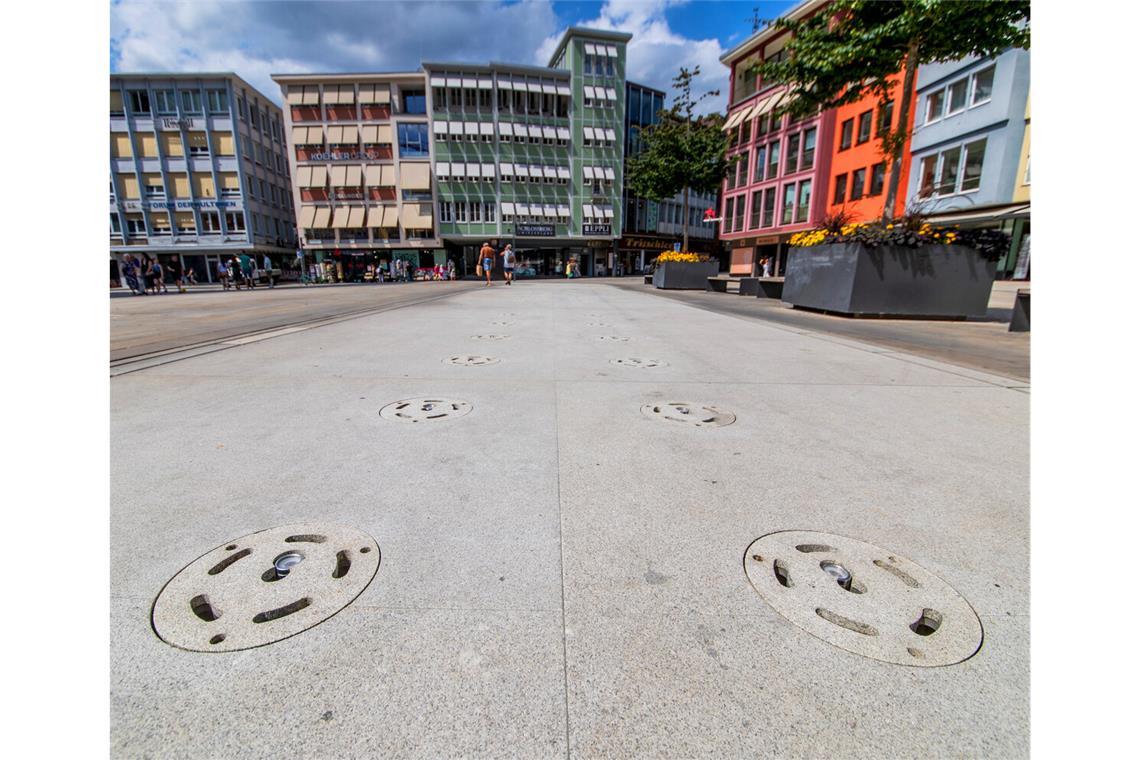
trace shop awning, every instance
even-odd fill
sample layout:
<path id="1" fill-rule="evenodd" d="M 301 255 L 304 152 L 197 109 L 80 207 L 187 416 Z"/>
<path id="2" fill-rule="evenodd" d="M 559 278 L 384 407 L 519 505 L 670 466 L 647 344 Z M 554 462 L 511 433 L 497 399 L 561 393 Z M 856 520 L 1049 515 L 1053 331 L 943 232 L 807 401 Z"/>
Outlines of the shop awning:
<path id="1" fill-rule="evenodd" d="M 312 167 L 306 166 L 297 167 L 296 181 L 298 187 L 311 187 L 310 182 L 312 170 Z"/>
<path id="2" fill-rule="evenodd" d="M 480 163 L 468 163 L 466 166 L 468 178 L 477 179 L 482 175 Z"/>
<path id="3" fill-rule="evenodd" d="M 544 204 L 543 207 L 543 216 L 547 218 L 557 218 L 558 214 L 556 206 Z"/>
<path id="4" fill-rule="evenodd" d="M 555 179 L 557 178 L 557 172 L 555 167 L 549 166 L 543 166 L 543 172 L 544 178 Z"/>
<path id="5" fill-rule="evenodd" d="M 594 167 L 590 166 L 583 166 L 583 175 L 584 179 L 591 180 L 595 180 L 595 172 Z"/>
<path id="6" fill-rule="evenodd" d="M 381 166 L 377 165 L 366 165 L 364 171 L 365 186 L 376 187 L 381 185 Z"/>
<path id="7" fill-rule="evenodd" d="M 364 227 L 365 209 L 363 206 L 354 206 L 349 208 L 348 222 L 347 227 L 355 229 Z"/>
<path id="8" fill-rule="evenodd" d="M 421 163 L 402 163 L 400 167 L 400 187 L 404 189 L 423 190 L 430 190 L 431 186 L 430 181 L 430 167 L 428 163 L 423 162 Z"/>
<path id="9" fill-rule="evenodd" d="M 458 178 L 462 178 L 466 177 L 466 163 L 456 162 L 452 164 L 451 171 L 453 177 Z"/>
<path id="10" fill-rule="evenodd" d="M 446 87 L 446 81 L 445 77 L 441 76 L 437 76 L 433 75 L 430 79 L 431 86 L 436 87 Z"/>
<path id="11" fill-rule="evenodd" d="M 514 175 L 515 172 L 513 163 L 500 163 L 500 174 L 505 177 L 515 176 Z"/>
<path id="12" fill-rule="evenodd" d="M 583 133 L 584 139 L 591 140 L 595 140 L 595 129 L 592 127 L 583 127 Z"/>
<path id="13" fill-rule="evenodd" d="M 722 128 L 724 130 L 728 130 L 737 126 L 743 119 L 746 113 L 750 112 L 750 108 L 743 108 L 730 115 Z"/>
<path id="14" fill-rule="evenodd" d="M 480 76 L 478 80 L 478 89 L 492 89 L 492 79 L 488 76 Z"/>
<path id="15" fill-rule="evenodd" d="M 477 87 L 477 79 L 472 76 L 464 76 L 462 80 L 462 86 L 465 88 L 473 89 Z"/>
<path id="16" fill-rule="evenodd" d="M 562 127 L 558 127 L 556 131 L 558 139 L 565 140 L 569 141 L 570 137 L 570 132 L 568 128 Z"/>
<path id="17" fill-rule="evenodd" d="M 332 228 L 347 228 L 349 219 L 349 207 L 345 206 L 338 206 L 333 213 Z"/>
<path id="18" fill-rule="evenodd" d="M 557 93 L 560 95 L 564 95 L 568 96 L 571 94 L 569 85 L 561 83 L 557 85 Z"/>
<path id="19" fill-rule="evenodd" d="M 347 184 L 345 183 L 347 166 L 334 166 L 329 169 L 329 176 L 330 182 L 333 187 L 343 187 Z"/>
<path id="20" fill-rule="evenodd" d="M 367 221 L 366 226 L 372 228 L 378 228 L 383 227 L 383 217 L 386 207 L 382 206 L 369 206 L 367 212 Z"/>
<path id="21" fill-rule="evenodd" d="M 358 165 L 350 165 L 346 167 L 345 187 L 359 187 L 362 180 L 362 168 Z"/>
<path id="22" fill-rule="evenodd" d="M 529 173 L 532 178 L 541 178 L 543 175 L 543 166 L 533 165 L 529 167 Z"/>
<path id="23" fill-rule="evenodd" d="M 616 102 L 617 97 L 615 89 L 606 87 L 605 90 L 605 98 L 610 101 Z"/>
<path id="24" fill-rule="evenodd" d="M 317 229 L 323 229 L 328 228 L 331 215 L 331 208 L 324 206 L 318 206 L 315 210 L 315 214 L 312 225 L 312 228 Z"/>
<path id="25" fill-rule="evenodd" d="M 444 179 L 450 176 L 451 171 L 450 162 L 437 162 L 435 165 L 435 171 L 437 178 Z"/>
<path id="26" fill-rule="evenodd" d="M 302 105 L 318 105 L 320 93 L 317 85 L 306 85 L 304 88 L 304 92 L 302 100 Z"/>
<path id="27" fill-rule="evenodd" d="M 448 122 L 449 126 L 448 130 L 450 134 L 455 135 L 463 135 L 463 122 Z"/>
<path id="28" fill-rule="evenodd" d="M 567 205 L 558 205 L 558 213 L 560 217 L 570 217 L 570 207 Z"/>
<path id="29" fill-rule="evenodd" d="M 467 135 L 477 135 L 479 132 L 478 122 L 463 122 L 464 133 Z"/>
<path id="30" fill-rule="evenodd" d="M 544 139 L 554 140 L 558 138 L 557 137 L 556 128 L 549 126 L 542 127 L 542 131 Z"/>
<path id="31" fill-rule="evenodd" d="M 338 144 L 343 142 L 341 138 L 345 127 L 337 125 L 330 125 L 327 129 L 327 140 L 329 144 Z"/>
<path id="32" fill-rule="evenodd" d="M 482 166 L 482 174 L 484 178 L 489 178 L 494 179 L 495 175 L 495 167 L 493 163 L 483 163 Z"/>
<path id="33" fill-rule="evenodd" d="M 605 54 L 609 57 L 618 57 L 616 46 L 610 45 L 605 45 Z"/>
<path id="34" fill-rule="evenodd" d="M 544 94 L 556 94 L 556 86 L 551 83 L 547 83 L 543 82 L 542 85 L 542 89 Z"/>
<path id="35" fill-rule="evenodd" d="M 292 85 L 287 88 L 286 102 L 291 105 L 301 105 L 303 101 L 304 86 Z"/>
<path id="36" fill-rule="evenodd" d="M 315 206 L 307 205 L 302 205 L 299 218 L 299 226 L 303 229 L 313 228 L 317 209 Z"/>
<path id="37" fill-rule="evenodd" d="M 431 229 L 433 221 L 431 211 L 432 207 L 432 203 L 403 203 L 401 210 L 400 219 L 405 229 Z"/>
<path id="38" fill-rule="evenodd" d="M 526 84 L 528 92 L 537 93 L 542 93 L 542 88 L 539 82 L 528 81 Z"/>
<path id="39" fill-rule="evenodd" d="M 514 133 L 516 137 L 527 137 L 527 129 L 526 125 L 517 123 L 513 125 Z"/>
<path id="40" fill-rule="evenodd" d="M 568 167 L 559 166 L 557 168 L 558 178 L 564 178 L 569 179 L 570 175 L 570 171 Z"/>
<path id="41" fill-rule="evenodd" d="M 604 177 L 606 180 L 613 181 L 615 178 L 615 173 L 613 169 L 609 167 L 604 167 Z"/>
<path id="42" fill-rule="evenodd" d="M 394 228 L 398 226 L 398 210 L 396 206 L 385 206 L 381 226 L 387 228 Z"/>
<path id="43" fill-rule="evenodd" d="M 449 130 L 448 122 L 444 121 L 436 120 L 433 125 L 433 133 L 439 135 L 447 134 Z"/>
<path id="44" fill-rule="evenodd" d="M 394 187 L 396 183 L 395 178 L 395 169 L 394 165 L 389 164 L 381 166 L 380 186 L 387 187 Z"/>
<path id="45" fill-rule="evenodd" d="M 392 125 L 378 125 L 376 128 L 376 137 L 375 142 L 379 144 L 390 144 L 393 142 L 392 135 Z"/>
<path id="46" fill-rule="evenodd" d="M 608 141 L 612 142 L 616 142 L 616 135 L 615 131 L 611 128 L 605 128 L 605 137 Z"/>
<path id="47" fill-rule="evenodd" d="M 498 126 L 499 128 L 499 133 L 501 137 L 508 137 L 512 136 L 513 132 L 513 128 L 511 123 L 507 122 L 499 122 Z"/>
<path id="48" fill-rule="evenodd" d="M 967 210 L 963 209 L 931 214 L 927 218 L 928 222 L 940 224 L 1000 221 L 1030 216 L 1030 204 L 1007 204 L 1005 205 L 971 209 Z"/>
<path id="49" fill-rule="evenodd" d="M 512 202 L 502 202 L 501 205 L 502 214 L 506 216 L 513 216 L 515 213 L 515 204 Z"/>
<path id="50" fill-rule="evenodd" d="M 583 86 L 583 92 L 584 98 L 592 100 L 597 99 L 594 86 Z"/>
<path id="51" fill-rule="evenodd" d="M 591 43 L 584 43 L 584 49 L 586 54 L 591 55 L 597 55 L 598 53 L 595 44 Z"/>
<path id="52" fill-rule="evenodd" d="M 494 134 L 494 124 L 490 122 L 479 122 L 479 130 L 481 135 L 486 135 L 490 136 Z"/>
<path id="53" fill-rule="evenodd" d="M 542 139 L 542 128 L 539 126 L 531 125 L 528 127 L 529 137 L 538 139 Z"/>

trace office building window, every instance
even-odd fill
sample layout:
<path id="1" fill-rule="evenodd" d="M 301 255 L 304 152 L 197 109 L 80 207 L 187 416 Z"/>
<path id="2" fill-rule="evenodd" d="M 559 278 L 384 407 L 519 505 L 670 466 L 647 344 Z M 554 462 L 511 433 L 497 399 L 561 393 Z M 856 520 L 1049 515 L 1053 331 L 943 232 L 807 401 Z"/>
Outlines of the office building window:
<path id="1" fill-rule="evenodd" d="M 803 143 L 800 164 L 800 170 L 805 171 L 814 168 L 814 157 L 816 142 L 816 128 L 807 129 L 803 134 Z"/>
<path id="2" fill-rule="evenodd" d="M 201 113 L 202 107 L 201 94 L 197 91 L 185 90 L 181 92 L 183 111 L 189 114 L 196 114 Z"/>
<path id="3" fill-rule="evenodd" d="M 203 233 L 219 234 L 221 230 L 219 217 L 217 212 L 201 211 L 200 215 Z"/>
<path id="4" fill-rule="evenodd" d="M 779 164 L 779 140 L 769 143 L 767 151 L 769 164 L 766 179 L 776 178 Z"/>
<path id="5" fill-rule="evenodd" d="M 843 121 L 841 126 L 840 137 L 839 151 L 849 149 L 852 145 L 853 134 L 854 128 L 854 118 Z"/>
<path id="6" fill-rule="evenodd" d="M 753 182 L 763 181 L 766 162 L 766 146 L 760 144 L 755 151 L 755 156 L 753 172 Z"/>
<path id="7" fill-rule="evenodd" d="M 207 90 L 207 102 L 210 113 L 224 113 L 228 111 L 228 105 L 226 101 L 226 95 L 225 90 L 217 89 Z"/>
<path id="8" fill-rule="evenodd" d="M 426 114 L 426 98 L 424 90 L 414 89 L 402 90 L 401 96 L 403 113 L 412 114 Z"/>
<path id="9" fill-rule="evenodd" d="M 973 79 L 973 93 L 971 99 L 971 105 L 977 105 L 991 99 L 992 94 L 995 70 L 996 66 L 992 65 L 974 74 Z"/>
<path id="10" fill-rule="evenodd" d="M 965 154 L 961 185 L 959 189 L 960 193 L 979 189 L 982 170 L 986 142 L 984 138 L 970 143 L 965 146 Z M 1028 159 L 1027 161 L 1026 184 L 1028 184 Z"/>
<path id="11" fill-rule="evenodd" d="M 427 125 L 423 123 L 397 123 L 399 150 L 400 158 L 419 157 L 427 157 L 429 153 L 428 142 L 429 138 Z"/>
<path id="12" fill-rule="evenodd" d="M 744 218 L 746 198 L 744 194 L 736 197 L 736 205 L 733 226 L 734 230 L 739 232 L 744 230 Z"/>
<path id="13" fill-rule="evenodd" d="M 110 215 L 110 225 L 111 233 L 115 235 L 121 235 L 121 229 L 120 220 L 118 214 L 112 212 Z"/>
<path id="14" fill-rule="evenodd" d="M 246 186 L 250 195 L 251 199 L 256 199 L 256 186 L 252 174 L 247 174 L 247 181 Z"/>
<path id="15" fill-rule="evenodd" d="M 178 111 L 173 90 L 154 90 L 154 96 L 155 106 L 157 114 L 174 114 Z"/>
<path id="16" fill-rule="evenodd" d="M 949 115 L 959 112 L 965 109 L 966 105 L 968 81 L 965 78 L 951 84 L 948 88 L 948 97 L 946 114 Z"/>
<path id="17" fill-rule="evenodd" d="M 784 174 L 788 174 L 795 173 L 798 169 L 799 154 L 800 134 L 796 133 L 788 136 L 786 145 Z"/>
<path id="18" fill-rule="evenodd" d="M 873 197 L 881 194 L 883 190 L 886 166 L 885 162 L 881 162 L 871 167 L 871 174 L 870 187 L 868 195 Z"/>
<path id="19" fill-rule="evenodd" d="M 748 174 L 748 153 L 740 154 L 736 167 L 736 187 L 742 187 L 747 184 Z"/>
<path id="20" fill-rule="evenodd" d="M 132 114 L 150 114 L 150 102 L 148 93 L 144 90 L 130 90 L 128 92 L 131 110 Z"/>
<path id="21" fill-rule="evenodd" d="M 859 115 L 858 120 L 857 144 L 862 144 L 870 140 L 872 123 L 872 111 L 869 110 Z"/>
<path id="22" fill-rule="evenodd" d="M 751 139 L 751 119 L 745 119 L 740 126 L 740 143 L 748 143 Z"/>
<path id="23" fill-rule="evenodd" d="M 767 188 L 764 193 L 762 227 L 771 227 L 774 223 L 774 217 L 776 197 L 776 188 Z"/>
<path id="24" fill-rule="evenodd" d="M 944 90 L 939 90 L 927 96 L 926 103 L 926 110 L 924 123 L 929 124 L 941 118 L 943 110 L 944 100 Z"/>
<path id="25" fill-rule="evenodd" d="M 799 195 L 795 218 L 796 222 L 803 222 L 807 221 L 810 209 L 811 195 L 811 181 L 807 180 L 799 183 L 798 189 Z"/>
<path id="26" fill-rule="evenodd" d="M 756 191 L 751 194 L 751 205 L 749 229 L 757 229 L 760 224 L 762 199 L 762 195 L 761 191 Z"/>
<path id="27" fill-rule="evenodd" d="M 882 135 L 893 127 L 893 116 L 894 100 L 889 100 L 879 108 L 879 115 L 877 133 L 878 137 Z"/>
<path id="28" fill-rule="evenodd" d="M 861 199 L 864 195 L 865 189 L 866 171 L 864 168 L 853 171 L 850 192 L 850 198 L 852 201 Z"/>
<path id="29" fill-rule="evenodd" d="M 784 186 L 784 194 L 781 218 L 781 224 L 791 224 L 793 220 L 793 216 L 796 194 L 796 188 L 794 183 L 789 183 Z"/>
<path id="30" fill-rule="evenodd" d="M 846 199 L 846 189 L 848 176 L 847 173 L 836 175 L 833 198 L 833 203 L 836 204 L 844 203 Z"/>
<path id="31" fill-rule="evenodd" d="M 140 215 L 127 215 L 126 219 L 127 231 L 129 237 L 145 237 L 147 233 L 143 217 Z"/>
<path id="32" fill-rule="evenodd" d="M 444 223 L 450 223 L 454 221 L 454 207 L 452 202 L 446 201 L 440 201 L 438 211 L 439 222 Z"/>
<path id="33" fill-rule="evenodd" d="M 733 232 L 732 222 L 733 222 L 736 198 L 732 197 L 727 199 L 726 203 L 723 224 L 724 232 Z"/>
<path id="34" fill-rule="evenodd" d="M 936 195 L 948 195 L 956 192 L 961 165 L 962 148 L 959 146 L 942 152 L 938 183 L 936 187 Z"/>

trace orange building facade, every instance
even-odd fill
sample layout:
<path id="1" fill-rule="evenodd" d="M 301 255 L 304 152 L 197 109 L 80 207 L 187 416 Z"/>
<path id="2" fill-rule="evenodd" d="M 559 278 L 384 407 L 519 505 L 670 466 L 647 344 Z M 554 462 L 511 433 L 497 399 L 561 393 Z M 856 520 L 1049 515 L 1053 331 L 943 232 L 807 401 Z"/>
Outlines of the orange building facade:
<path id="1" fill-rule="evenodd" d="M 836 109 L 834 132 L 831 147 L 830 174 L 827 191 L 827 214 L 846 210 L 852 221 L 867 221 L 882 217 L 890 169 L 889 161 L 883 156 L 880 137 L 885 128 L 899 128 L 899 109 L 902 98 L 902 73 L 895 80 L 885 105 L 880 103 L 878 94 L 869 94 L 859 100 Z M 900 175 L 893 216 L 899 216 L 905 211 L 910 163 L 910 139 L 909 134 L 902 152 Z M 908 126 L 913 123 L 915 98 L 912 90 L 910 112 L 903 123 Z"/>

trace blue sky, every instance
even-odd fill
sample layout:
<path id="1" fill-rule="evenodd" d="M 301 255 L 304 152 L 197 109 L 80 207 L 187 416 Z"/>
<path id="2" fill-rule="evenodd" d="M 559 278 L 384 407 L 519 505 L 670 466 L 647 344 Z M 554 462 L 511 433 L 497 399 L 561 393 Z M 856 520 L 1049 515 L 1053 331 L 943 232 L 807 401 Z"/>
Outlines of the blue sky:
<path id="1" fill-rule="evenodd" d="M 571 24 L 626 31 L 634 35 L 628 50 L 627 77 L 666 91 L 679 66 L 701 66 L 700 89 L 721 89 L 722 97 L 706 101 L 709 110 L 723 110 L 727 87 L 727 71 L 717 59 L 749 35 L 754 7 L 762 19 L 771 19 L 797 4 L 796 0 L 757 2 L 706 2 L 686 0 L 608 0 L 604 2 L 553 2 L 549 0 L 474 0 L 451 2 L 368 2 L 356 0 L 112 0 L 110 58 L 111 71 L 234 71 L 279 102 L 280 92 L 269 76 L 276 73 L 415 70 L 421 60 L 481 62 L 500 60 L 543 65 L 563 31 Z"/>

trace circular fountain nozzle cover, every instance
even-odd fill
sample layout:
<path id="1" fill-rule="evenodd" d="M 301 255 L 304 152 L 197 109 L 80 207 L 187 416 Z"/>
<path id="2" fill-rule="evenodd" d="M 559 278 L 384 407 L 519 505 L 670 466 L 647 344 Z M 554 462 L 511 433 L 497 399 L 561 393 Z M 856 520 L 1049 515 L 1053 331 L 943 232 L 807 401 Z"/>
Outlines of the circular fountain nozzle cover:
<path id="1" fill-rule="evenodd" d="M 419 397 L 393 402 L 383 407 L 379 413 L 383 419 L 414 423 L 440 421 L 463 416 L 470 412 L 472 408 L 470 403 L 463 400 L 434 397 Z"/>
<path id="2" fill-rule="evenodd" d="M 760 536 L 747 547 L 744 556 L 745 573 L 754 590 L 778 613 L 810 634 L 845 650 L 886 662 L 916 666 L 938 666 L 959 663 L 974 655 L 982 645 L 983 631 L 979 618 L 965 598 L 944 581 L 906 557 L 866 542 L 834 534 L 811 531 L 781 531 Z"/>
<path id="3" fill-rule="evenodd" d="M 168 644 L 187 650 L 207 652 L 233 651 L 266 645 L 300 633 L 332 617 L 357 598 L 374 578 L 380 563 L 380 548 L 369 534 L 341 525 L 296 524 L 273 528 L 230 540 L 201 556 L 179 571 L 161 590 L 152 606 L 152 625 L 157 635 Z"/>
<path id="4" fill-rule="evenodd" d="M 646 404 L 642 406 L 642 413 L 651 418 L 674 422 L 679 422 L 698 427 L 713 427 L 730 425 L 736 421 L 736 417 L 734 413 L 714 406 L 680 401 L 671 401 L 664 403 Z"/>

